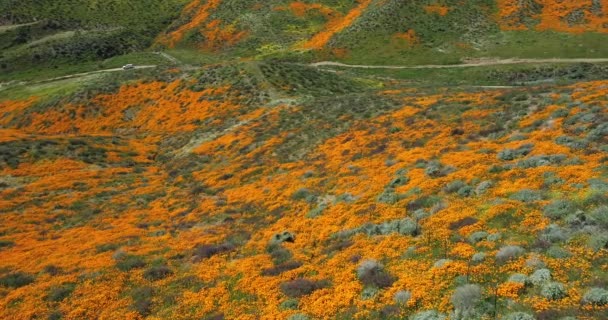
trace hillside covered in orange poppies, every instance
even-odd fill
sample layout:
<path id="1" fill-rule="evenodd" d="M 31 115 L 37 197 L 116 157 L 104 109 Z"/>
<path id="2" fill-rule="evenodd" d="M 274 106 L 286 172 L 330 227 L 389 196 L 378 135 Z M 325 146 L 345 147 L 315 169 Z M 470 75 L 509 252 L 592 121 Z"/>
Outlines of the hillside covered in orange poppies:
<path id="1" fill-rule="evenodd" d="M 129 10 L 145 10 L 125 0 L 102 7 L 84 0 L 39 7 L 38 1 L 21 1 L 0 15 L 0 61 L 6 63 L 0 85 L 0 319 L 398 319 L 419 320 L 476 319 L 537 320 L 608 319 L 608 52 L 608 11 L 607 1 L 481 1 L 402 1 L 384 0 L 266 1 L 226 0 L 145 2 L 151 7 L 140 20 L 157 24 L 157 33 L 129 18 Z M 143 28 L 151 34 L 134 39 L 128 31 Z M 78 42 L 78 56 L 58 48 L 72 47 Z M 130 44 L 114 52 L 112 40 Z M 138 68 L 121 70 L 122 63 L 134 63 Z M 336 64 L 314 64 L 323 60 L 361 65 Z M 71 36 L 66 28 L 78 28 L 78 39 Z M 20 44 L 12 38 L 29 34 Z"/>

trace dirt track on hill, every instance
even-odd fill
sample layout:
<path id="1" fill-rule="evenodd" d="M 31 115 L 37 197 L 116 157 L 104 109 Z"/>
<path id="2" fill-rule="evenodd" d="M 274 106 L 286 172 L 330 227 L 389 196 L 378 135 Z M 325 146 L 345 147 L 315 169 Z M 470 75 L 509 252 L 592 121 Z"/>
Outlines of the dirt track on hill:
<path id="1" fill-rule="evenodd" d="M 410 66 L 388 65 L 353 65 L 330 61 L 323 61 L 309 64 L 310 66 L 315 67 L 331 66 L 349 68 L 376 69 L 431 69 L 454 68 L 462 68 L 477 67 L 501 65 L 534 64 L 567 63 L 601 63 L 608 62 L 608 58 L 577 58 L 567 59 L 553 58 L 551 59 L 483 59 L 473 60 L 460 64 L 438 65 L 414 65 Z"/>

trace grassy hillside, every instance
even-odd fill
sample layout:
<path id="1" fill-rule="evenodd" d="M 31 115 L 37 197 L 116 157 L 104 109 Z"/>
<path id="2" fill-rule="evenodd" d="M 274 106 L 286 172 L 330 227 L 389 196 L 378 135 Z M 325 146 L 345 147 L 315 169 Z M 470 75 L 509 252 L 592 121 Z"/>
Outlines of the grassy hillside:
<path id="1" fill-rule="evenodd" d="M 60 1 L 9 1 L 0 2 L 0 20 L 7 26 L 0 30 L 0 68 L 4 74 L 9 73 L 16 77 L 22 72 L 33 68 L 44 69 L 63 68 L 67 65 L 81 64 L 91 61 L 98 61 L 148 48 L 157 34 L 175 19 L 185 1 L 179 0 L 161 0 L 129 1 L 121 0 L 100 2 L 84 0 Z"/>
<path id="2" fill-rule="evenodd" d="M 329 1 L 281 1 L 215 0 L 211 1 L 192 1 L 180 16 L 157 40 L 158 47 L 189 47 L 204 51 L 223 52 L 244 56 L 273 54 L 281 56 L 293 51 L 312 50 L 313 59 L 337 59 L 350 62 L 378 64 L 388 60 L 396 64 L 449 63 L 459 62 L 464 57 L 492 56 L 503 57 L 575 57 L 608 56 L 607 48 L 601 44 L 607 39 L 608 1 L 568 1 L 560 2 L 540 0 L 520 1 L 518 5 L 510 1 L 477 0 L 464 2 L 455 0 L 437 1 L 424 0 L 408 1 L 393 0 Z"/>

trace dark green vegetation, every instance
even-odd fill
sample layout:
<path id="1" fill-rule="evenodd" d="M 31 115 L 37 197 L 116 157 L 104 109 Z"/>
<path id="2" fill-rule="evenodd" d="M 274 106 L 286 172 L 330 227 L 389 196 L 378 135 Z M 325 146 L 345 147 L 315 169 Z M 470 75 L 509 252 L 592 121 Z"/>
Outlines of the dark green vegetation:
<path id="1" fill-rule="evenodd" d="M 23 1 L 5 0 L 0 3 L 0 24 L 15 25 L 11 28 L 0 29 L 0 71 L 4 76 L 0 80 L 20 77 L 23 72 L 33 69 L 41 71 L 49 69 L 62 69 L 58 73 L 66 74 L 75 70 L 74 65 L 92 61 L 101 61 L 112 57 L 146 49 L 151 45 L 157 34 L 161 31 L 177 17 L 185 0 L 152 0 L 134 1 L 120 0 L 101 2 L 86 0 L 39 1 L 27 0 Z M 96 64 L 90 64 L 88 68 L 82 70 L 96 69 Z"/>

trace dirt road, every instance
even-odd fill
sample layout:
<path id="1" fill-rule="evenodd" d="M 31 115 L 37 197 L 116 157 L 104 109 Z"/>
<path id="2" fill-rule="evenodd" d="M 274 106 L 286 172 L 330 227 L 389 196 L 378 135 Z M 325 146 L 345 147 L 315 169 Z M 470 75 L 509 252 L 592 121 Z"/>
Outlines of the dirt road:
<path id="1" fill-rule="evenodd" d="M 454 68 L 464 68 L 490 66 L 501 65 L 534 64 L 568 63 L 601 63 L 608 62 L 608 58 L 577 58 L 567 59 L 554 58 L 550 59 L 480 59 L 475 61 L 471 61 L 460 64 L 440 65 L 416 65 L 410 66 L 388 65 L 353 65 L 330 61 L 325 61 L 308 64 L 313 67 L 332 66 L 350 68 L 375 69 L 431 69 Z"/>

